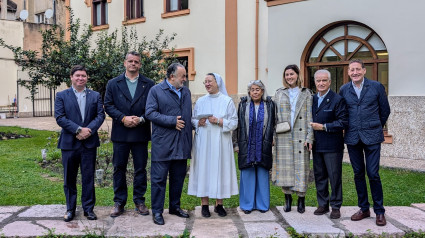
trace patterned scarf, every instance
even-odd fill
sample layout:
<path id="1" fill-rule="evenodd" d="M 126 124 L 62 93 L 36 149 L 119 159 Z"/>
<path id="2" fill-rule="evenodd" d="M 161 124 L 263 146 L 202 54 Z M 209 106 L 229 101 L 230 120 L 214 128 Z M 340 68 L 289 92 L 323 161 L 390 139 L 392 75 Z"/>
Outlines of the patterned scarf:
<path id="1" fill-rule="evenodd" d="M 248 146 L 248 150 L 247 163 L 249 164 L 261 161 L 262 143 L 262 139 L 264 119 L 264 104 L 262 100 L 261 102 L 258 111 L 257 117 L 256 118 L 255 107 L 254 102 L 251 101 L 250 105 L 249 118 L 249 131 Z"/>

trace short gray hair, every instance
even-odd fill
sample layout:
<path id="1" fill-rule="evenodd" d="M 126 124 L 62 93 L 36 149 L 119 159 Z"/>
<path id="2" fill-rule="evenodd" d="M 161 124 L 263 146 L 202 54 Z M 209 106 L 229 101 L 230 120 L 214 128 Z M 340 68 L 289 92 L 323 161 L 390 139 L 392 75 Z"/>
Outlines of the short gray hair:
<path id="1" fill-rule="evenodd" d="M 259 87 L 263 90 L 262 100 L 265 101 L 266 101 L 267 97 L 267 94 L 265 86 L 261 80 L 253 80 L 248 83 L 247 91 L 248 93 L 248 97 L 251 98 L 250 93 L 251 88 L 254 84 L 255 85 Z"/>
<path id="2" fill-rule="evenodd" d="M 178 63 L 172 63 L 172 64 L 168 66 L 167 70 L 167 74 L 166 75 L 168 79 L 173 75 L 175 76 L 175 74 L 177 70 L 179 67 L 184 68 L 185 68 L 182 64 Z"/>
<path id="3" fill-rule="evenodd" d="M 319 73 L 320 74 L 326 73 L 328 75 L 328 79 L 331 80 L 331 74 L 328 70 L 324 69 L 319 69 L 321 70 L 317 70 L 314 75 L 314 79 L 316 79 L 316 77 Z"/>
<path id="4" fill-rule="evenodd" d="M 127 60 L 129 55 L 133 55 L 134 56 L 139 57 L 140 60 L 141 56 L 140 53 L 139 53 L 136 51 L 130 51 L 126 53 L 125 60 Z"/>

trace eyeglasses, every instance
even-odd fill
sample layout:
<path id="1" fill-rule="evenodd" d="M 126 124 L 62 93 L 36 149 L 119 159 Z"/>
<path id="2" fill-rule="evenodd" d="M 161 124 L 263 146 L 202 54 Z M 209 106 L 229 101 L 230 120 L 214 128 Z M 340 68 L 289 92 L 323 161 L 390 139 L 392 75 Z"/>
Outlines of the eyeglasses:
<path id="1" fill-rule="evenodd" d="M 205 85 L 209 84 L 209 85 L 213 83 L 215 81 L 204 81 L 203 84 Z"/>

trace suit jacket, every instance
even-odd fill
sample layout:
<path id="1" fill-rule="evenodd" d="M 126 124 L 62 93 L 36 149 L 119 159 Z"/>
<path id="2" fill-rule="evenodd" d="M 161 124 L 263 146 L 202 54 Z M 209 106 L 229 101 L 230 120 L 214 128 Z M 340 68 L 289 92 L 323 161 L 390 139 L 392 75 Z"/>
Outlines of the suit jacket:
<path id="1" fill-rule="evenodd" d="M 175 92 L 171 90 L 165 80 L 152 88 L 149 93 L 146 108 L 146 117 L 152 121 L 152 136 L 151 161 L 165 161 L 185 159 L 191 159 L 192 139 L 192 123 L 191 125 L 192 109 L 191 94 L 189 89 L 186 87 L 181 88 L 181 98 L 179 98 Z M 180 131 L 176 129 L 177 116 L 181 116 L 185 123 L 185 127 Z"/>
<path id="2" fill-rule="evenodd" d="M 105 118 L 105 115 L 100 95 L 98 92 L 87 89 L 86 98 L 85 117 L 83 122 L 75 93 L 74 93 L 72 88 L 70 88 L 57 93 L 55 101 L 55 116 L 57 124 L 62 128 L 61 134 L 58 143 L 58 148 L 65 150 L 73 150 L 77 149 L 82 145 L 87 148 L 94 148 L 100 145 L 99 141 L 98 130 L 102 124 Z M 92 135 L 86 139 L 81 141 L 76 138 L 76 132 L 79 126 L 90 128 L 92 132 Z"/>
<path id="3" fill-rule="evenodd" d="M 351 82 L 348 83 L 342 86 L 339 94 L 346 100 L 349 117 L 348 127 L 345 134 L 345 143 L 351 145 L 355 145 L 361 140 L 364 144 L 369 145 L 380 143 L 384 141 L 383 128 L 390 114 L 390 107 L 384 87 L 381 83 L 364 78 L 363 88 L 361 92 L 360 99 L 358 99 Z"/>
<path id="4" fill-rule="evenodd" d="M 318 108 L 318 97 L 316 93 L 313 97 L 313 105 L 312 109 L 313 115 L 313 122 L 324 124 L 326 125 L 326 131 L 322 131 L 314 130 L 314 134 L 315 142 L 313 145 L 313 151 L 318 152 L 341 152 L 344 150 L 343 133 L 344 128 L 348 125 L 348 114 L 345 101 L 342 97 L 331 90 L 330 89 L 328 93 Z"/>
<path id="5" fill-rule="evenodd" d="M 152 86 L 154 86 L 154 82 L 146 77 L 139 75 L 138 82 L 134 97 L 132 99 L 125 77 L 125 73 L 108 82 L 105 95 L 104 103 L 106 112 L 113 120 L 111 139 L 114 142 L 147 142 L 151 139 L 150 122 L 145 115 L 145 109 L 148 93 Z M 133 115 L 145 118 L 145 123 L 140 124 L 134 128 L 125 127 L 121 120 L 126 116 L 130 116 Z"/>

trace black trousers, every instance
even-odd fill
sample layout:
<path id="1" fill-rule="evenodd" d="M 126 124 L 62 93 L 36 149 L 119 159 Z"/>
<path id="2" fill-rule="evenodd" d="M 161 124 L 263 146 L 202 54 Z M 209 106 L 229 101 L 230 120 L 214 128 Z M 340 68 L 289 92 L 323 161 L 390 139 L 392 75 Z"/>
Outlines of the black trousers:
<path id="1" fill-rule="evenodd" d="M 340 209 L 343 200 L 342 193 L 342 169 L 343 151 L 339 152 L 313 152 L 313 167 L 314 171 L 317 194 L 318 205 L 324 207 L 330 206 L 336 209 Z M 328 183 L 329 181 L 332 192 L 329 198 L 329 192 Z"/>
<path id="2" fill-rule="evenodd" d="M 133 192 L 133 203 L 138 204 L 145 203 L 145 195 L 147 187 L 147 177 L 146 168 L 148 157 L 148 142 L 137 142 L 131 143 L 113 142 L 113 162 L 114 170 L 113 177 L 114 197 L 113 201 L 122 205 L 126 205 L 128 195 L 126 177 L 127 167 L 130 151 L 133 158 L 134 171 Z"/>
<path id="3" fill-rule="evenodd" d="M 169 209 L 174 210 L 180 207 L 180 200 L 184 182 L 186 174 L 187 164 L 186 158 L 181 160 L 161 161 L 151 161 L 151 197 L 152 213 L 163 213 L 166 188 L 167 178 L 169 175 Z"/>
<path id="4" fill-rule="evenodd" d="M 89 212 L 93 211 L 96 199 L 95 198 L 95 189 L 94 184 L 95 168 L 96 156 L 97 148 L 86 148 L 82 145 L 79 149 L 73 150 L 62 150 L 62 162 L 64 169 L 64 191 L 66 199 L 67 209 L 69 211 L 75 211 L 76 209 L 77 192 L 76 181 L 78 173 L 78 169 L 81 168 L 82 186 L 82 196 L 81 194 L 82 207 L 84 211 Z"/>

